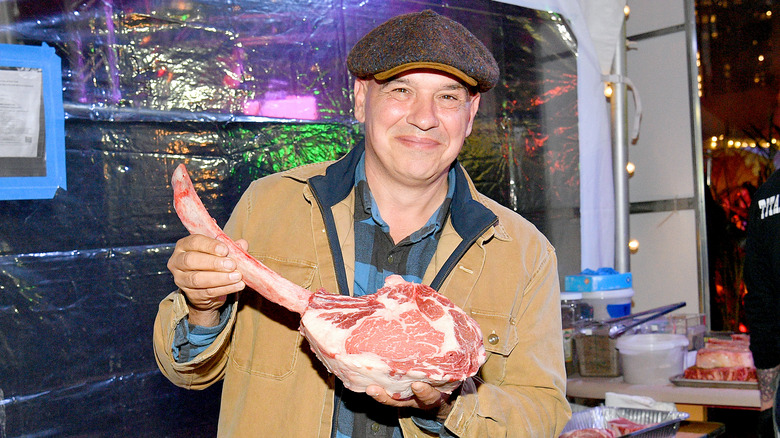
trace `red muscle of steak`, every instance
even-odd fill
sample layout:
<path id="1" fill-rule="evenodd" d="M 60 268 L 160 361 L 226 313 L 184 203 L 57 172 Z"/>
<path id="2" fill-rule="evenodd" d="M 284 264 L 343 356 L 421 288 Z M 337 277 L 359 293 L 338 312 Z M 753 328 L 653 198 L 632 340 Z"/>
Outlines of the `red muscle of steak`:
<path id="1" fill-rule="evenodd" d="M 331 372 L 341 379 L 346 387 L 357 392 L 364 392 L 369 384 L 379 385 L 395 398 L 406 398 L 412 395 L 410 384 L 415 381 L 427 382 L 443 392 L 451 392 L 465 379 L 476 374 L 486 357 L 479 325 L 460 308 L 428 286 L 404 281 L 400 276 L 388 276 L 384 287 L 374 294 L 357 297 L 330 294 L 323 291 L 313 293 L 285 279 L 255 259 L 224 234 L 208 213 L 197 195 L 184 165 L 179 165 L 173 174 L 174 206 L 182 222 L 191 234 L 202 234 L 223 241 L 229 248 L 229 257 L 235 260 L 246 284 L 267 299 L 301 315 L 301 331 L 317 356 Z"/>
<path id="2" fill-rule="evenodd" d="M 757 373 L 755 367 L 728 367 L 706 368 L 701 368 L 697 366 L 686 368 L 683 375 L 684 379 L 699 380 L 749 382 L 757 382 Z"/>
<path id="3" fill-rule="evenodd" d="M 481 333 L 475 323 L 451 302 L 428 286 L 404 281 L 400 276 L 389 276 L 384 287 L 373 294 L 357 298 L 316 293 L 302 319 L 302 331 L 309 339 L 313 332 L 327 331 L 328 337 L 311 345 L 320 360 L 352 390 L 363 391 L 367 385 L 383 381 L 380 385 L 396 398 L 404 398 L 411 395 L 407 388 L 415 381 L 435 382 L 441 391 L 450 392 L 464 378 L 477 372 L 485 358 Z M 463 348 L 477 345 L 481 348 Z M 391 388 L 402 389 L 391 392 Z"/>
<path id="4" fill-rule="evenodd" d="M 608 421 L 607 424 L 610 430 L 614 432 L 618 436 L 622 436 L 651 426 L 654 424 L 642 424 L 634 422 L 622 417 L 618 417 L 618 418 Z"/>

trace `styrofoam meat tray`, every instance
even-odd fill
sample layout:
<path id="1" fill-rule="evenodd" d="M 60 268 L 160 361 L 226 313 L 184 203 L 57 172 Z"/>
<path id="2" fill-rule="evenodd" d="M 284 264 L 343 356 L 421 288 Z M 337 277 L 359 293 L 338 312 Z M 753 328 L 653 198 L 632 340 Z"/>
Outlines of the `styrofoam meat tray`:
<path id="1" fill-rule="evenodd" d="M 599 406 L 574 413 L 562 432 L 568 432 L 581 429 L 592 428 L 608 428 L 607 422 L 619 418 L 623 418 L 639 424 L 653 425 L 644 429 L 624 435 L 624 437 L 664 438 L 675 436 L 681 422 L 689 417 L 688 413 L 673 411 L 662 411 L 642 409 Z"/>

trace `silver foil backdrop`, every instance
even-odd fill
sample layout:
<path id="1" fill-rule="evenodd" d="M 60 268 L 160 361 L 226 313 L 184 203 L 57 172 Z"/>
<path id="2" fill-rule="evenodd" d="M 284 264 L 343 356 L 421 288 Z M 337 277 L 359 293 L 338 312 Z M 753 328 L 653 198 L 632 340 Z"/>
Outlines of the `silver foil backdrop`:
<path id="1" fill-rule="evenodd" d="M 184 161 L 212 215 L 223 225 L 243 189 L 255 178 L 305 163 L 339 158 L 362 138 L 361 128 L 351 117 L 351 80 L 343 63 L 350 48 L 365 32 L 394 15 L 429 8 L 464 23 L 493 51 L 501 68 L 502 82 L 483 97 L 478 119 L 461 157 L 481 191 L 532 220 L 557 247 L 561 273 L 579 272 L 579 200 L 576 43 L 562 16 L 484 0 L 436 1 L 364 0 L 325 1 L 211 0 L 103 0 L 81 1 L 0 0 L 0 43 L 54 46 L 63 63 L 68 191 L 60 190 L 52 200 L 0 201 L 0 437 L 55 436 L 212 437 L 216 432 L 220 385 L 201 392 L 174 388 L 157 370 L 151 347 L 151 330 L 158 302 L 175 287 L 165 265 L 176 240 L 186 234 L 173 212 L 169 179 L 173 167 Z"/>

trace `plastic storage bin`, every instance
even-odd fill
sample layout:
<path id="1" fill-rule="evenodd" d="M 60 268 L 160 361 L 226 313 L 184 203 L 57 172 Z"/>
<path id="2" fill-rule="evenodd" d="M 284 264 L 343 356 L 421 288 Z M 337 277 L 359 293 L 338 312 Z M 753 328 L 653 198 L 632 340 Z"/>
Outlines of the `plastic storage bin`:
<path id="1" fill-rule="evenodd" d="M 618 353 L 616 349 L 616 339 L 610 339 L 606 333 L 600 333 L 590 328 L 582 328 L 577 331 L 575 338 L 575 346 L 577 353 L 577 361 L 580 375 L 584 377 L 617 377 L 621 375 L 620 363 Z"/>
<path id="2" fill-rule="evenodd" d="M 624 382 L 634 384 L 645 384 L 652 385 L 669 383 L 669 378 L 682 374 L 684 367 L 684 358 L 689 342 L 687 336 L 678 334 L 638 334 L 636 335 L 625 335 L 617 339 L 616 346 L 619 353 Z"/>

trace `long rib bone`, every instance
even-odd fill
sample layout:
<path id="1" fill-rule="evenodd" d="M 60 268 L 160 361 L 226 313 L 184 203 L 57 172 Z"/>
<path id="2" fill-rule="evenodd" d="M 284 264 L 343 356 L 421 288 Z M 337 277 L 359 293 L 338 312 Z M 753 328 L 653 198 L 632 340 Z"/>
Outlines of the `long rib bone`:
<path id="1" fill-rule="evenodd" d="M 225 234 L 208 212 L 195 191 L 191 180 L 184 165 L 180 164 L 175 170 L 172 177 L 172 184 L 174 192 L 174 207 L 185 228 L 192 234 L 200 234 L 220 240 L 229 247 L 229 255 L 237 264 L 237 269 L 241 272 L 246 285 L 258 292 L 267 299 L 299 314 L 303 314 L 307 307 L 313 293 L 291 282 L 272 270 L 250 255 Z"/>

